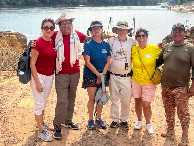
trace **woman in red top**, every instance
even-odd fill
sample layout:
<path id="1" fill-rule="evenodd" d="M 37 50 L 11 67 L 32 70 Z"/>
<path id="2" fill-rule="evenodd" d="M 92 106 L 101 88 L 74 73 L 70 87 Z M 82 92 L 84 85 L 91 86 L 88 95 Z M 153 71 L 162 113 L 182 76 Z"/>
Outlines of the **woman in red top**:
<path id="1" fill-rule="evenodd" d="M 45 18 L 42 22 L 41 28 L 42 32 L 42 36 L 37 39 L 36 42 L 36 46 L 32 47 L 31 54 L 31 60 L 30 64 L 32 76 L 31 85 L 34 97 L 34 112 L 37 123 L 36 129 L 38 130 L 38 137 L 45 141 L 52 141 L 53 139 L 52 137 L 47 134 L 46 130 L 52 130 L 52 128 L 47 125 L 43 122 L 43 118 L 44 112 L 46 105 L 47 100 L 52 86 L 54 74 L 55 66 L 55 60 L 57 53 L 55 50 L 53 41 L 51 38 L 54 32 L 55 24 L 53 20 L 49 18 Z"/>

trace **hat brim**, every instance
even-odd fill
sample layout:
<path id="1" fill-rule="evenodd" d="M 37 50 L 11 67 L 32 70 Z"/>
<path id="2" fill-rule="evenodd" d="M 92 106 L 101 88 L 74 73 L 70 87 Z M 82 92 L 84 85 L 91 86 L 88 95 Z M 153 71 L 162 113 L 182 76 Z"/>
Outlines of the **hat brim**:
<path id="1" fill-rule="evenodd" d="M 102 25 L 93 25 L 91 28 L 91 25 L 88 29 L 90 32 L 92 29 L 92 27 L 97 26 L 104 28 L 103 27 Z"/>
<path id="2" fill-rule="evenodd" d="M 134 28 L 126 27 L 125 28 L 116 26 L 117 27 L 113 27 L 112 30 L 113 33 L 118 33 L 116 32 L 117 28 L 126 29 L 128 30 L 128 33 L 132 31 L 133 29 Z"/>
<path id="3" fill-rule="evenodd" d="M 59 22 L 67 20 L 72 20 L 72 22 L 73 22 L 75 18 L 58 18 L 55 22 L 56 25 L 59 25 Z"/>
<path id="4" fill-rule="evenodd" d="M 181 28 L 184 32 L 185 30 L 185 28 L 184 27 L 180 27 L 176 26 L 177 27 L 173 27 L 172 30 L 172 31 L 177 28 Z"/>

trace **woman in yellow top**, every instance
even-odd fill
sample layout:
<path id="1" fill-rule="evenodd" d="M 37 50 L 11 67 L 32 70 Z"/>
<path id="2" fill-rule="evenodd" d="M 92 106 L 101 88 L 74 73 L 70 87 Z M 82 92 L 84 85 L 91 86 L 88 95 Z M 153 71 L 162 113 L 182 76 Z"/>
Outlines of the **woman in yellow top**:
<path id="1" fill-rule="evenodd" d="M 135 109 L 138 120 L 136 125 L 134 129 L 139 130 L 142 128 L 142 106 L 146 122 L 146 128 L 149 134 L 153 134 L 154 132 L 151 126 L 150 121 L 152 112 L 151 111 L 151 107 L 150 103 L 154 100 L 156 85 L 154 85 L 150 79 L 149 75 L 153 75 L 156 65 L 156 59 L 159 55 L 161 51 L 156 45 L 148 44 L 147 43 L 148 35 L 148 31 L 144 29 L 141 28 L 137 30 L 135 38 L 138 43 L 137 45 L 132 48 L 132 56 L 133 66 L 132 71 L 133 69 L 132 84 L 132 90 L 133 96 L 135 99 Z"/>

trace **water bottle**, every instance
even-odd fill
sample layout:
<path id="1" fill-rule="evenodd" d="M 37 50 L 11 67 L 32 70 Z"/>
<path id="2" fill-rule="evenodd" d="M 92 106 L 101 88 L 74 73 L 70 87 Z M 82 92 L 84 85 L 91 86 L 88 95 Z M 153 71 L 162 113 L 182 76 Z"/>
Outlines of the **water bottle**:
<path id="1" fill-rule="evenodd" d="M 162 49 L 165 44 L 165 37 L 162 41 Z"/>

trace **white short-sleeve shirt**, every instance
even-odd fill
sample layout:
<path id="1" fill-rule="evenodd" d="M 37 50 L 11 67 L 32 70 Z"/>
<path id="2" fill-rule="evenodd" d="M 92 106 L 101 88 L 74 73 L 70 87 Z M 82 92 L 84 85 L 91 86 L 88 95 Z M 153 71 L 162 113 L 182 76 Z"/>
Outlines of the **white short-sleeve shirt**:
<path id="1" fill-rule="evenodd" d="M 118 38 L 119 37 L 113 37 L 108 40 L 109 46 L 110 44 L 111 56 L 110 67 L 110 71 L 116 74 L 126 74 L 130 72 L 131 70 L 131 48 L 137 43 L 133 39 L 127 36 L 127 38 L 125 42 L 120 42 Z M 129 69 L 127 70 L 125 69 L 125 65 L 127 62 Z"/>

